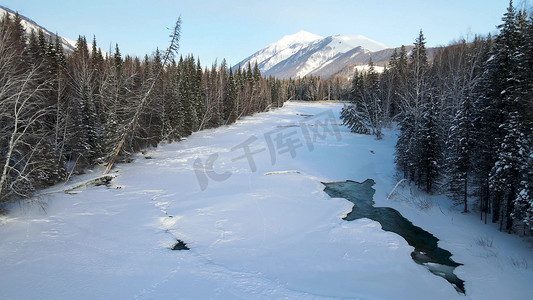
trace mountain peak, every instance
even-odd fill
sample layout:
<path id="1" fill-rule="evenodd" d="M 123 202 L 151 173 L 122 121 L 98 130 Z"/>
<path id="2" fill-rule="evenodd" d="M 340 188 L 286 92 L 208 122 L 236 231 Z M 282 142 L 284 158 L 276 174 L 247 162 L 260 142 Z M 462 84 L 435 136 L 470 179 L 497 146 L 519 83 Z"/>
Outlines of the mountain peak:
<path id="1" fill-rule="evenodd" d="M 314 34 L 304 30 L 301 30 L 296 33 L 291 35 L 287 35 L 282 38 L 282 40 L 285 39 L 291 39 L 296 41 L 300 41 L 307 42 L 316 40 L 324 38 L 322 36 Z"/>
<path id="2" fill-rule="evenodd" d="M 302 30 L 294 34 L 285 36 L 280 40 L 269 45 L 263 49 L 255 53 L 238 64 L 243 67 L 247 65 L 248 63 L 253 64 L 257 63 L 261 71 L 267 70 L 284 60 L 288 58 L 307 46 L 316 41 L 323 39 L 323 37 Z"/>
<path id="3" fill-rule="evenodd" d="M 280 78 L 301 77 L 308 75 L 319 75 L 327 78 L 343 69 L 348 63 L 361 62 L 367 63 L 371 53 L 379 52 L 387 48 L 384 44 L 378 42 L 361 35 L 336 35 L 325 37 L 314 34 L 304 30 L 301 30 L 294 34 L 287 35 L 250 56 L 238 64 L 245 67 L 248 63 L 253 64 L 257 63 L 260 70 L 264 75 L 272 75 Z"/>
<path id="4" fill-rule="evenodd" d="M 270 45 L 276 45 L 278 49 L 279 48 L 284 48 L 289 47 L 292 45 L 301 44 L 305 44 L 321 39 L 323 39 L 323 37 L 306 31 L 305 30 L 301 30 L 296 33 L 291 35 L 287 35 L 278 41 Z"/>

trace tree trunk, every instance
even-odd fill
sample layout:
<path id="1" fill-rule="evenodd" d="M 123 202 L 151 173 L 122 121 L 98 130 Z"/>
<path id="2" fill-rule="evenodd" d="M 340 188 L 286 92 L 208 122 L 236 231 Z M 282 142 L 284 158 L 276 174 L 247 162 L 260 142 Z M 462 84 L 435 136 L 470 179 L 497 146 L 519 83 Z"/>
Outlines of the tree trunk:
<path id="1" fill-rule="evenodd" d="M 127 128 L 123 134 L 121 139 L 115 150 L 113 155 L 105 170 L 104 174 L 108 174 L 115 162 L 128 136 L 135 126 L 138 119 L 141 114 L 149 96 L 154 88 L 166 64 L 169 62 L 173 55 L 174 51 L 177 51 L 180 34 L 181 18 L 179 18 L 174 28 L 170 45 L 165 54 L 165 56 L 161 67 L 158 71 L 153 81 L 148 90 L 141 99 L 137 107 L 134 115 Z"/>
<path id="2" fill-rule="evenodd" d="M 468 211 L 468 202 L 467 204 L 468 198 L 468 175 L 465 176 L 464 185 L 464 213 L 467 213 Z"/>
<path id="3" fill-rule="evenodd" d="M 500 200 L 501 194 L 500 192 L 496 192 L 494 196 L 494 198 L 492 202 L 492 221 L 493 223 L 497 223 L 499 221 L 500 217 Z"/>

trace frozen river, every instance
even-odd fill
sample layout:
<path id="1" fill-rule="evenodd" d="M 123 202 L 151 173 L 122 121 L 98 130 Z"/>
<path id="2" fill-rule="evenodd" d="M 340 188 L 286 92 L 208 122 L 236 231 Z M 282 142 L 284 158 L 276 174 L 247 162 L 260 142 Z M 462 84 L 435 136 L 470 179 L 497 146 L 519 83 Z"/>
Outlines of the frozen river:
<path id="1" fill-rule="evenodd" d="M 117 165 L 112 171 L 117 177 L 109 185 L 82 188 L 68 194 L 58 192 L 35 198 L 30 204 L 14 205 L 9 215 L 0 217 L 0 299 L 259 299 L 275 298 L 298 299 L 346 298 L 371 299 L 465 299 L 446 280 L 432 274 L 411 259 L 412 247 L 400 235 L 383 230 L 381 223 L 365 218 L 349 221 L 342 220 L 351 212 L 353 204 L 343 199 L 329 197 L 321 183 L 350 179 L 361 182 L 371 177 L 374 181 L 376 207 L 389 205 L 418 226 L 439 237 L 439 246 L 453 253 L 452 260 L 464 263 L 453 271 L 465 282 L 466 296 L 475 299 L 503 298 L 522 299 L 533 293 L 531 268 L 515 264 L 523 261 L 533 265 L 527 244 L 515 236 L 502 234 L 478 221 L 475 216 L 465 215 L 455 210 L 447 199 L 435 197 L 433 206 L 422 210 L 409 202 L 386 198 L 398 181 L 394 164 L 395 130 L 386 130 L 383 140 L 351 133 L 337 119 L 343 103 L 312 103 L 290 102 L 283 108 L 245 118 L 230 126 L 195 133 L 185 141 L 160 146 L 135 156 L 133 163 Z M 71 184 L 99 176 L 103 170 L 96 169 L 88 174 L 74 178 Z M 183 241 L 191 250 L 171 251 L 178 240 Z M 480 237 L 492 240 L 491 248 L 475 242 Z M 56 186 L 46 192 L 61 190 L 64 186 Z"/>

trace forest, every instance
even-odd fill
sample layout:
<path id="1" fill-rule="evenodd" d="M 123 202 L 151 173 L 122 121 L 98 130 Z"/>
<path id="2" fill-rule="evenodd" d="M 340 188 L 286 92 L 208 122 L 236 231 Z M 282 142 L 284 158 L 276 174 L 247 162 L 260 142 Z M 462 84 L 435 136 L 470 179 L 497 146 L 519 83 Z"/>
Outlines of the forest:
<path id="1" fill-rule="evenodd" d="M 497 223 L 500 230 L 522 234 L 531 234 L 533 223 L 533 77 L 533 15 L 524 10 L 516 10 L 511 1 L 495 36 L 477 36 L 471 41 L 462 40 L 440 48 L 428 59 L 425 44 L 425 38 L 421 30 L 414 44 L 414 49 L 408 54 L 404 47 L 394 53 L 385 71 L 380 75 L 371 68 L 368 72 L 354 76 L 351 84 L 350 97 L 351 103 L 342 110 L 342 119 L 354 132 L 375 135 L 379 139 L 382 135 L 382 129 L 396 123 L 400 131 L 396 147 L 396 161 L 399 172 L 405 179 L 428 193 L 448 193 L 466 213 L 474 206 L 480 213 L 481 220 Z"/>
<path id="2" fill-rule="evenodd" d="M 346 90 L 344 81 L 324 81 L 318 77 L 281 80 L 272 77 L 264 78 L 256 65 L 229 67 L 225 60 L 208 68 L 203 68 L 199 60 L 192 55 L 176 57 L 179 46 L 181 19 L 176 23 L 169 48 L 164 51 L 156 49 L 153 54 L 139 58 L 121 54 L 118 44 L 107 54 L 98 47 L 95 36 L 90 45 L 84 36 L 80 36 L 72 53 L 65 52 L 57 36 L 53 39 L 47 39 L 42 31 L 26 34 L 18 14 L 6 14 L 0 19 L 0 148 L 2 152 L 0 186 L 0 204 L 31 196 L 38 189 L 67 180 L 73 174 L 79 174 L 97 165 L 112 165 L 114 161 L 129 161 L 131 154 L 164 142 L 178 141 L 197 131 L 231 124 L 242 117 L 283 105 L 286 100 L 340 99 Z"/>
<path id="3" fill-rule="evenodd" d="M 289 98 L 289 83 L 272 78 L 263 78 L 256 66 L 246 66 L 235 71 L 223 61 L 218 66 L 215 62 L 210 69 L 201 67 L 200 61 L 191 56 L 175 58 L 178 49 L 180 20 L 176 25 L 172 43 L 166 51 L 157 50 L 141 59 L 121 54 L 118 44 L 112 53 L 103 54 L 94 37 L 91 46 L 83 36 L 78 37 L 75 52 L 65 53 L 59 39 L 47 40 L 41 31 L 27 34 L 22 26 L 20 16 L 5 14 L 0 21 L 0 147 L 2 152 L 0 186 L 0 204 L 31 196 L 36 190 L 68 179 L 73 174 L 78 174 L 98 164 L 111 166 L 116 157 L 118 161 L 128 161 L 132 153 L 166 142 L 178 141 L 199 130 L 231 124 L 241 117 L 283 105 L 284 100 Z"/>

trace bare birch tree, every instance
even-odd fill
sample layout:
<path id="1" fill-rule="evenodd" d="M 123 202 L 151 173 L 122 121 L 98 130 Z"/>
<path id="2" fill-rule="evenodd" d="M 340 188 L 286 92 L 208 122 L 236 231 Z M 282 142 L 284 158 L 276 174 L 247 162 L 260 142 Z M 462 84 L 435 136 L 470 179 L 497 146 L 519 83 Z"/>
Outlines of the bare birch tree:
<path id="1" fill-rule="evenodd" d="M 3 36 L 0 40 L 0 139 L 2 154 L 0 163 L 0 202 L 8 201 L 12 196 L 27 196 L 36 188 L 35 183 L 40 178 L 45 181 L 47 174 L 42 168 L 45 164 L 38 164 L 37 157 L 43 155 L 44 148 L 47 144 L 47 125 L 44 117 L 52 112 L 52 108 L 46 105 L 45 96 L 50 84 L 49 80 L 44 79 L 38 65 L 25 70 L 19 67 L 20 57 L 18 53 L 11 48 L 11 44 Z"/>

